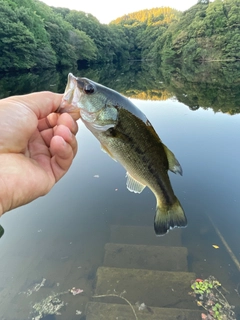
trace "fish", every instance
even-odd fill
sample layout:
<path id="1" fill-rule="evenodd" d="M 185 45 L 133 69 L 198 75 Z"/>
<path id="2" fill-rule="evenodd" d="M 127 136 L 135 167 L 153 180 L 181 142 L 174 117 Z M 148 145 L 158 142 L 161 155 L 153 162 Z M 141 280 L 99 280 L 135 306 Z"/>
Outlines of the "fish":
<path id="1" fill-rule="evenodd" d="M 178 199 L 174 194 L 168 174 L 168 170 L 182 175 L 182 169 L 180 164 L 173 153 L 163 143 L 144 113 L 139 110 L 129 99 L 116 91 L 91 80 L 86 78 L 76 77 L 70 73 L 62 102 L 58 110 L 59 113 L 67 112 L 72 113 L 75 109 L 80 110 L 80 118 L 85 125 L 100 142 L 102 150 L 108 154 L 112 159 L 120 163 L 126 170 L 127 181 L 126 184 L 129 191 L 137 193 L 141 193 L 146 186 L 152 191 L 156 199 L 156 211 L 154 221 L 154 228 L 156 235 L 164 235 L 171 229 L 178 227 L 187 227 L 187 219 L 183 209 Z"/>

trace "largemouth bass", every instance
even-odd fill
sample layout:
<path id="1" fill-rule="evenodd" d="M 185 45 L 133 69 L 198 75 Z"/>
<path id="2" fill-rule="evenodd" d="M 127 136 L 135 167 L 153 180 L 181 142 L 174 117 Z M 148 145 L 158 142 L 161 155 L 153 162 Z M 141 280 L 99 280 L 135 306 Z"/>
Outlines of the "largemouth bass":
<path id="1" fill-rule="evenodd" d="M 131 191 L 140 194 L 147 185 L 154 194 L 157 202 L 154 223 L 154 227 L 156 235 L 162 235 L 168 232 L 169 229 L 176 227 L 185 227 L 188 223 L 181 205 L 174 193 L 168 175 L 168 170 L 177 173 L 182 174 L 182 168 L 172 152 L 164 145 L 147 118 L 130 100 L 113 90 L 86 78 L 78 78 L 69 73 L 68 81 L 62 103 L 59 109 L 59 113 L 68 112 L 73 112 L 76 108 L 80 109 L 81 120 L 100 142 L 102 150 L 115 160 L 121 163 L 127 172 L 127 188 Z"/>

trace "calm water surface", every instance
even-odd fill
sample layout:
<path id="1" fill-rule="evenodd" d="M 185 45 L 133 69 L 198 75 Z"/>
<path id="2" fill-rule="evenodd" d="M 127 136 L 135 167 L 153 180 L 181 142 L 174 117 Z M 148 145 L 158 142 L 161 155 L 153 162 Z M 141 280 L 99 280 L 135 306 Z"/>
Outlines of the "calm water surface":
<path id="1" fill-rule="evenodd" d="M 155 198 L 147 187 L 140 195 L 130 193 L 126 188 L 125 170 L 99 149 L 99 143 L 79 120 L 79 131 L 78 135 L 79 151 L 70 170 L 48 195 L 3 216 L 0 222 L 5 231 L 0 240 L 0 319 L 12 320 L 41 319 L 41 313 L 35 312 L 36 304 L 57 293 L 64 293 L 59 297 L 66 305 L 61 310 L 61 315 L 46 316 L 42 315 L 42 319 L 85 319 L 85 307 L 87 302 L 91 300 L 95 291 L 97 269 L 103 265 L 105 243 L 111 242 L 111 226 L 136 226 L 151 227 L 153 235 L 153 220 L 155 212 Z M 174 90 L 177 80 L 176 73 L 170 81 L 168 77 L 152 78 L 143 77 L 147 67 L 141 70 L 112 70 L 113 80 L 105 77 L 107 71 L 83 70 L 77 73 L 112 87 L 131 97 L 134 104 L 145 113 L 162 140 L 174 153 L 183 168 L 183 176 L 169 174 L 175 192 L 185 210 L 188 220 L 188 227 L 181 230 L 181 245 L 188 248 L 188 271 L 195 272 L 196 277 L 204 279 L 211 275 L 217 278 L 229 292 L 227 298 L 236 308 L 235 310 L 239 320 L 240 310 L 239 284 L 240 278 L 237 263 L 240 259 L 240 210 L 240 168 L 239 164 L 240 154 L 239 137 L 240 115 L 236 111 L 239 106 L 236 94 L 230 102 L 229 95 L 220 99 L 218 93 L 212 101 L 207 100 L 208 92 L 201 92 L 202 98 L 190 86 L 191 82 Z M 25 75 L 25 86 L 21 80 L 21 88 L 11 84 L 11 77 L 0 84 L 3 89 L 2 96 L 24 93 L 36 90 L 52 90 L 62 92 L 66 83 L 66 74 L 53 74 L 51 79 L 46 75 Z M 216 99 L 227 109 L 222 100 L 226 99 L 230 105 L 229 113 L 217 112 Z M 236 258 L 235 263 L 215 229 L 217 228 Z M 142 244 L 148 244 L 149 233 L 142 232 L 138 236 Z M 82 294 L 74 296 L 67 291 L 73 287 L 84 289 Z M 232 91 L 226 86 L 226 91 L 238 93 L 239 80 Z M 174 237 L 178 230 L 174 229 L 165 237 Z M 122 241 L 120 236 L 118 242 L 124 242 L 127 234 L 122 234 Z M 195 98 L 188 105 L 186 100 L 190 96 Z M 161 237 L 155 240 L 155 245 L 162 242 Z M 76 315 L 76 310 L 82 311 L 82 315 Z M 220 249 L 215 249 L 211 245 L 217 245 Z M 37 86 L 33 86 L 33 77 Z M 130 302 L 135 305 L 137 299 Z M 141 100 L 142 96 L 149 100 Z M 206 101 L 201 104 L 205 96 Z"/>

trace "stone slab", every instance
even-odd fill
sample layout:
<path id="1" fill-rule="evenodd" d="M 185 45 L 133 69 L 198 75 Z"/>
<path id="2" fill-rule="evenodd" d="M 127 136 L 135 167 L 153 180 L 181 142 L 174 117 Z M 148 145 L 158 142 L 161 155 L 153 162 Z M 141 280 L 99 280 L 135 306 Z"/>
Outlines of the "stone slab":
<path id="1" fill-rule="evenodd" d="M 186 272 L 177 272 L 161 271 L 138 269 L 115 268 L 105 267 L 99 267 L 97 271 L 97 280 L 95 292 L 96 295 L 105 295 L 114 294 L 121 295 L 124 291 L 124 297 L 128 299 L 133 305 L 137 302 L 144 302 L 146 305 L 158 307 L 196 309 L 194 299 L 189 294 L 191 283 L 196 277 L 194 273 Z M 99 302 L 118 303 L 122 303 L 122 299 L 113 297 L 105 297 Z"/>
<path id="2" fill-rule="evenodd" d="M 111 320 L 115 319 L 122 320 L 136 320 L 134 314 L 129 305 L 111 304 L 94 302 L 90 302 L 87 306 L 86 311 L 86 320 Z M 164 308 L 148 307 L 143 310 L 139 310 L 139 307 L 133 306 L 137 316 L 139 320 L 201 320 L 201 311 L 184 309 Z"/>
<path id="3" fill-rule="evenodd" d="M 187 257 L 188 253 L 187 248 L 183 247 L 156 246 L 142 245 L 117 244 L 113 243 L 107 243 L 105 246 L 105 254 L 104 261 L 103 265 L 109 267 L 126 268 L 147 269 L 151 270 L 172 271 L 188 271 L 188 266 Z"/>
<path id="4" fill-rule="evenodd" d="M 131 226 L 115 225 L 111 225 L 111 231 L 110 242 L 118 243 L 139 244 L 148 245 L 171 246 L 182 246 L 182 230 L 178 229 L 170 230 L 166 235 L 162 236 L 156 236 L 153 227 L 139 226 Z"/>

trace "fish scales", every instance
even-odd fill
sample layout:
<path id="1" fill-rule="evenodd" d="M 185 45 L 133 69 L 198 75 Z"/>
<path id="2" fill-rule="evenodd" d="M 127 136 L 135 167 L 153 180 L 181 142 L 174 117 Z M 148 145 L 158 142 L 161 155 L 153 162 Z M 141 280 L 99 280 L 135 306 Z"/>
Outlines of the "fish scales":
<path id="1" fill-rule="evenodd" d="M 167 174 L 168 166 L 168 161 L 162 144 L 158 136 L 153 128 L 150 124 L 146 126 L 145 123 L 127 110 L 119 107 L 118 122 L 114 129 L 110 129 L 106 132 L 95 133 L 95 135 L 102 144 L 106 146 L 115 159 L 122 164 L 130 175 L 134 177 L 144 185 L 146 185 L 155 193 L 159 195 L 163 195 L 161 198 L 162 204 L 169 206 L 175 202 L 175 197 Z M 165 179 L 163 181 L 160 177 L 164 175 Z"/>

